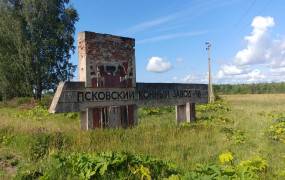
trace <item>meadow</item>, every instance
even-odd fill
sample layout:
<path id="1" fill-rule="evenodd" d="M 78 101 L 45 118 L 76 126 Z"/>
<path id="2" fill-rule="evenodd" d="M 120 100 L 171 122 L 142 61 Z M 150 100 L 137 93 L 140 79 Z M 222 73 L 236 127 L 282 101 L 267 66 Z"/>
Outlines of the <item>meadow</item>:
<path id="1" fill-rule="evenodd" d="M 221 100 L 209 105 L 198 105 L 197 110 L 197 122 L 176 124 L 175 119 L 175 111 L 173 107 L 155 108 L 140 108 L 139 113 L 139 123 L 137 127 L 126 129 L 97 129 L 93 131 L 84 131 L 80 130 L 78 113 L 58 114 L 49 114 L 46 109 L 45 103 L 32 102 L 28 99 L 17 99 L 0 105 L 0 178 L 5 179 L 55 179 L 108 179 L 112 178 L 131 179 L 261 179 L 285 179 L 285 94 L 259 94 L 257 95 L 224 95 Z M 99 164 L 108 160 L 108 164 Z"/>

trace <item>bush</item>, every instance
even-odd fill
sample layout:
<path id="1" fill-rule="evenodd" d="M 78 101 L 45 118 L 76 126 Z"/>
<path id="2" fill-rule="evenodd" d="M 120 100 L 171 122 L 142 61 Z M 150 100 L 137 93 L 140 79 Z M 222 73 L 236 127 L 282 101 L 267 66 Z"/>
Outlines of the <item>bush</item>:
<path id="1" fill-rule="evenodd" d="M 65 149 L 69 147 L 70 143 L 70 140 L 64 133 L 60 132 L 57 132 L 53 133 L 52 137 L 51 148 L 53 148 L 60 151 Z"/>
<path id="2" fill-rule="evenodd" d="M 12 142 L 14 137 L 13 132 L 14 131 L 13 128 L 7 127 L 0 129 L 0 143 L 4 145 L 8 145 L 9 144 Z"/>
<path id="3" fill-rule="evenodd" d="M 50 116 L 50 115 L 47 109 L 41 106 L 38 105 L 34 107 L 33 108 L 26 111 L 19 111 L 16 115 L 17 118 L 26 119 L 26 118 L 34 120 L 42 120 L 46 119 L 46 117 Z"/>
<path id="4" fill-rule="evenodd" d="M 240 130 L 227 127 L 225 127 L 220 130 L 225 133 L 227 138 L 227 140 L 232 141 L 233 141 L 234 144 L 241 144 L 245 143 L 245 142 L 247 138 L 247 137 L 245 132 Z"/>
<path id="5" fill-rule="evenodd" d="M 164 106 L 166 107 L 152 107 L 140 108 L 139 114 L 142 116 L 155 115 L 160 115 L 164 113 L 174 112 L 175 108 L 174 110 L 174 107 L 168 106 Z"/>
<path id="6" fill-rule="evenodd" d="M 33 138 L 31 143 L 29 147 L 30 147 L 29 151 L 30 155 L 30 159 L 33 160 L 39 160 L 39 159 L 44 157 L 48 154 L 49 150 L 49 148 L 51 141 L 51 135 L 50 135 L 46 133 L 40 132 L 41 133 L 36 133 L 32 136 L 35 138 Z"/>
<path id="7" fill-rule="evenodd" d="M 271 125 L 267 131 L 268 134 L 271 139 L 277 141 L 285 143 L 285 117 L 282 117 L 275 119 L 273 124 Z"/>
<path id="8" fill-rule="evenodd" d="M 197 111 L 202 112 L 200 113 L 213 112 L 226 112 L 230 111 L 229 105 L 225 102 L 222 100 L 218 100 L 213 103 L 205 104 L 204 104 L 197 106 Z"/>
<path id="9" fill-rule="evenodd" d="M 75 119 L 79 118 L 79 113 L 71 112 L 69 113 L 64 113 L 64 116 L 70 119 Z"/>
<path id="10" fill-rule="evenodd" d="M 68 137 L 61 132 L 57 132 L 50 134 L 51 133 L 42 132 L 38 132 L 33 135 L 33 137 L 34 137 L 30 143 L 31 143 L 29 147 L 30 147 L 29 154 L 30 152 L 30 159 L 33 160 L 38 160 L 43 158 L 47 156 L 45 155 L 48 155 L 50 151 L 61 151 L 68 148 L 70 141 Z"/>
<path id="11" fill-rule="evenodd" d="M 183 179 L 189 179 L 193 180 L 198 179 L 252 179 L 260 179 L 261 174 L 266 172 L 268 166 L 267 162 L 263 158 L 259 157 L 258 156 L 251 159 L 250 160 L 242 161 L 238 164 L 234 164 L 234 158 L 232 154 L 233 153 L 227 152 L 225 153 L 224 153 L 219 156 L 220 162 L 222 164 L 198 164 L 195 169 L 191 171 L 186 173 L 182 178 Z"/>
<path id="12" fill-rule="evenodd" d="M 38 101 L 38 105 L 46 109 L 48 109 L 50 107 L 52 100 L 53 96 L 49 95 L 46 95 L 42 97 L 40 101 Z"/>
<path id="13" fill-rule="evenodd" d="M 19 179 L 27 177 L 32 177 L 40 175 L 40 178 L 45 179 L 67 179 L 68 177 L 72 177 L 72 179 L 158 179 L 167 178 L 178 173 L 177 169 L 171 164 L 148 156 L 135 155 L 127 153 L 121 153 L 107 152 L 105 153 L 92 154 L 76 153 L 59 153 L 52 155 L 50 159 L 45 162 L 43 162 L 44 166 L 43 168 L 29 170 L 25 169 L 21 169 L 18 174 Z"/>
<path id="14" fill-rule="evenodd" d="M 19 107 L 19 105 L 28 104 L 32 102 L 30 101 L 34 100 L 30 97 L 18 97 L 20 98 L 16 98 L 16 102 Z"/>
<path id="15" fill-rule="evenodd" d="M 94 154 L 80 153 L 70 153 L 62 152 L 53 154 L 49 158 L 42 161 L 39 164 L 20 168 L 17 174 L 17 179 L 167 179 L 174 180 L 185 179 L 189 180 L 204 179 L 259 179 L 267 171 L 268 165 L 266 160 L 258 156 L 238 163 L 231 152 L 222 153 L 219 156 L 220 163 L 214 164 L 197 164 L 195 168 L 185 173 L 179 170 L 171 163 L 153 158 L 149 156 L 139 155 L 135 155 L 124 152 L 106 152 Z"/>

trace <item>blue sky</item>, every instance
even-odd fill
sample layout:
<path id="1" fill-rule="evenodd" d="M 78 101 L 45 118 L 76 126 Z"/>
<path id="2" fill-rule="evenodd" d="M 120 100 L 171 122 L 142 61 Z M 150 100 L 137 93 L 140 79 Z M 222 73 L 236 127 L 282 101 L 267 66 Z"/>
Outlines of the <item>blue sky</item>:
<path id="1" fill-rule="evenodd" d="M 173 82 L 196 83 L 206 83 L 207 69 L 207 53 L 205 49 L 205 42 L 209 40 L 212 44 L 212 59 L 213 77 L 215 83 L 246 83 L 261 82 L 282 81 L 285 77 L 285 0 L 210 0 L 204 1 L 198 0 L 96 0 L 71 0 L 71 4 L 77 9 L 80 19 L 76 26 L 76 40 L 78 32 L 85 31 L 92 31 L 136 38 L 136 65 L 138 82 Z M 78 60 L 77 49 L 72 58 L 72 63 L 77 64 Z"/>

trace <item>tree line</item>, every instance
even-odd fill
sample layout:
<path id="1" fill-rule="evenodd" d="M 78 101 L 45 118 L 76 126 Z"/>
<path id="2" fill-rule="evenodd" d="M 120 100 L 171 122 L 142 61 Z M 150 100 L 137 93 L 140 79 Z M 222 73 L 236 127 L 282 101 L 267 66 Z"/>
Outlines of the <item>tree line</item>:
<path id="1" fill-rule="evenodd" d="M 248 84 L 226 84 L 214 85 L 214 90 L 215 94 L 257 94 L 276 93 L 285 93 L 285 82 L 276 83 L 272 82 L 273 83 L 266 83 Z"/>
<path id="2" fill-rule="evenodd" d="M 32 96 L 36 99 L 40 99 L 43 93 L 55 89 L 59 81 L 64 81 L 72 78 L 76 67 L 70 61 L 71 54 L 75 49 L 74 45 L 75 24 L 79 18 L 76 10 L 69 4 L 69 0 L 0 0 L 0 99 L 7 99 L 22 96 Z"/>

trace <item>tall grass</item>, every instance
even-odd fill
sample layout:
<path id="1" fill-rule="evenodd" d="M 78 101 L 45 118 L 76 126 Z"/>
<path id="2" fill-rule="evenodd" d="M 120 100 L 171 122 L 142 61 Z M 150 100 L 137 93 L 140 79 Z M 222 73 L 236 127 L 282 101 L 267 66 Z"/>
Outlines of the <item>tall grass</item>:
<path id="1" fill-rule="evenodd" d="M 203 110 L 203 106 L 199 107 L 198 118 L 197 122 L 192 124 L 176 124 L 175 119 L 175 112 L 170 108 L 166 108 L 160 112 L 147 114 L 143 108 L 139 113 L 139 123 L 137 127 L 126 129 L 97 129 L 93 131 L 80 131 L 79 118 L 77 115 L 59 114 L 55 115 L 51 114 L 47 114 L 41 109 L 25 109 L 17 107 L 10 107 L 4 106 L 0 107 L 0 152 L 7 152 L 17 156 L 21 164 L 31 163 L 35 157 L 47 156 L 55 151 L 76 152 L 90 152 L 88 153 L 111 151 L 125 151 L 136 154 L 143 154 L 152 156 L 175 163 L 180 170 L 187 171 L 192 169 L 199 163 L 206 164 L 217 163 L 219 154 L 226 152 L 232 152 L 234 156 L 237 160 L 245 160 L 257 156 L 262 157 L 268 161 L 269 167 L 263 178 L 269 179 L 278 177 L 278 173 L 285 170 L 285 144 L 273 141 L 266 136 L 266 131 L 273 122 L 274 114 L 284 114 L 285 104 L 285 95 L 281 94 L 275 95 L 229 95 L 223 97 L 230 107 L 230 111 L 215 109 L 209 109 Z M 30 152 L 36 151 L 36 155 Z M 34 147 L 40 147 L 39 150 Z"/>

